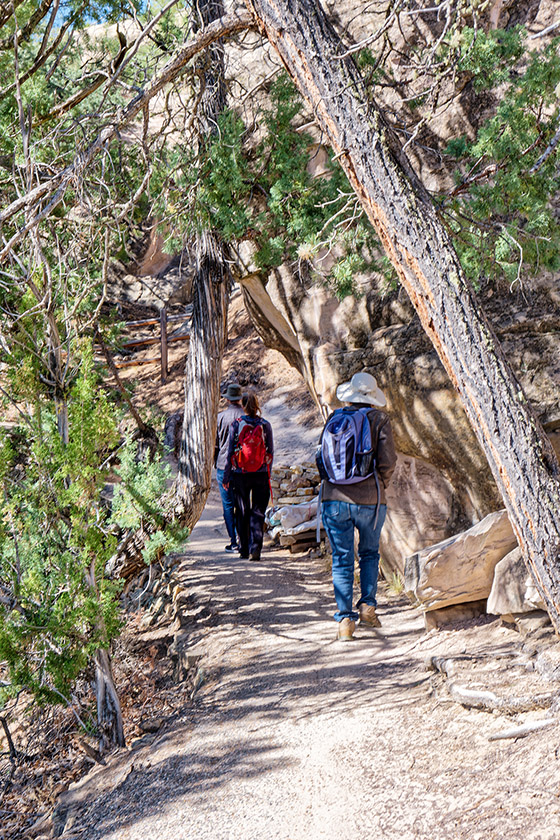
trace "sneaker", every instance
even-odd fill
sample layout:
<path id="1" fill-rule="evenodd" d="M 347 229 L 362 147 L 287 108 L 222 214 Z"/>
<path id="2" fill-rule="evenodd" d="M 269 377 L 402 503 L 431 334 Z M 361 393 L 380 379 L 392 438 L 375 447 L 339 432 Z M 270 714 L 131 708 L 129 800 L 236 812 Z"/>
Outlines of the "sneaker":
<path id="1" fill-rule="evenodd" d="M 364 604 L 359 605 L 359 616 L 360 624 L 377 628 L 381 627 L 381 623 L 376 613 L 375 605 Z"/>
<path id="2" fill-rule="evenodd" d="M 341 620 L 338 624 L 338 632 L 337 636 L 338 640 L 343 641 L 351 641 L 355 638 L 353 634 L 355 629 L 355 622 L 351 619 L 346 617 Z"/>
<path id="3" fill-rule="evenodd" d="M 239 546 L 235 543 L 230 543 L 229 545 L 225 546 L 225 551 L 231 553 L 239 551 Z"/>
<path id="4" fill-rule="evenodd" d="M 260 552 L 256 551 L 252 551 L 249 557 L 250 562 L 251 561 L 260 561 L 261 557 Z"/>

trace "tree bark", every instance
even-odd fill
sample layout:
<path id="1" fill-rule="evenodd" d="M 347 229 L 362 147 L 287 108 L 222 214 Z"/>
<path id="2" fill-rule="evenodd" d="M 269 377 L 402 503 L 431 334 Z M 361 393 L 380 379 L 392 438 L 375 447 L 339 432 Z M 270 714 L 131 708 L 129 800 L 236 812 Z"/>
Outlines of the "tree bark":
<path id="1" fill-rule="evenodd" d="M 376 105 L 368 98 L 359 72 L 351 57 L 339 58 L 346 50 L 316 0 L 245 0 L 262 33 L 275 48 L 303 97 L 307 100 L 368 215 L 452 381 L 490 465 L 527 564 L 544 599 L 557 632 L 560 627 L 560 469 L 554 451 L 514 375 L 463 271 L 450 239 L 430 199 Z"/>
<path id="2" fill-rule="evenodd" d="M 186 364 L 185 381 L 185 405 L 179 459 L 179 471 L 175 487 L 180 519 L 191 529 L 202 513 L 210 488 L 212 466 L 220 391 L 221 363 L 227 335 L 227 301 L 230 275 L 226 259 L 225 246 L 213 232 L 205 231 L 197 235 L 194 250 L 196 271 L 193 281 L 193 308 L 189 348 Z M 225 107 L 227 97 L 225 83 L 224 52 L 222 43 L 214 43 L 200 59 L 203 76 L 204 91 L 201 102 L 200 129 L 200 141 L 201 149 L 216 130 L 218 117 Z M 223 16 L 223 0 L 204 0 L 196 6 L 200 25 L 204 26 Z"/>
<path id="3" fill-rule="evenodd" d="M 122 715 L 120 703 L 114 682 L 109 654 L 107 650 L 100 648 L 95 652 L 97 719 L 99 734 L 100 753 L 103 754 L 107 749 L 116 746 L 125 746 L 125 742 Z"/>

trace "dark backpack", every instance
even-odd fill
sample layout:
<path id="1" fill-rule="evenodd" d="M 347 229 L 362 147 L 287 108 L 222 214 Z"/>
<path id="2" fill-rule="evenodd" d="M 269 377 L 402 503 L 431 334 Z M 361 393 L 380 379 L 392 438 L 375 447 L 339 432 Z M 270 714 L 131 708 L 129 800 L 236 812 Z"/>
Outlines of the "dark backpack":
<path id="1" fill-rule="evenodd" d="M 268 456 L 265 441 L 263 423 L 252 424 L 241 419 L 238 421 L 237 440 L 234 453 L 234 461 L 238 468 L 243 472 L 255 472 L 262 468 L 267 462 Z"/>
<path id="2" fill-rule="evenodd" d="M 370 425 L 368 415 L 372 408 L 344 408 L 335 410 L 328 418 L 322 433 L 316 459 L 321 478 L 335 484 L 346 485 L 360 482 L 375 474 L 375 453 L 372 442 Z"/>

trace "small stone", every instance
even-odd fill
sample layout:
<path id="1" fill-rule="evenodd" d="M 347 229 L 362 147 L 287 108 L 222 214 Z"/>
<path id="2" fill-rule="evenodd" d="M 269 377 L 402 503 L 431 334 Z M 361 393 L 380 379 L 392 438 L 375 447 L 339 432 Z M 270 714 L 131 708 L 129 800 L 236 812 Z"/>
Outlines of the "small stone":
<path id="1" fill-rule="evenodd" d="M 141 630 L 148 629 L 155 621 L 156 616 L 150 612 L 146 612 L 142 618 L 139 625 Z"/>

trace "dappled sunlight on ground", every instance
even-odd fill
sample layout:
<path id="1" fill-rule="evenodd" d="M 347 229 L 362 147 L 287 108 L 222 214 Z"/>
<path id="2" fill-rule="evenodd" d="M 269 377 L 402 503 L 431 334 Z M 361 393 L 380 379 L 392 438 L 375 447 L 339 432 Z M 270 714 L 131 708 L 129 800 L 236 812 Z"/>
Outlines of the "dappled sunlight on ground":
<path id="1" fill-rule="evenodd" d="M 424 664 L 431 655 L 498 650 L 505 655 L 515 650 L 517 636 L 495 624 L 425 634 L 421 616 L 404 599 L 380 597 L 381 630 L 357 627 L 355 642 L 337 643 L 330 578 L 324 561 L 266 549 L 259 564 L 225 553 L 226 537 L 215 487 L 203 516 L 193 531 L 180 566 L 181 577 L 196 601 L 207 603 L 211 616 L 205 624 L 193 624 L 185 631 L 188 651 L 199 656 L 200 684 L 191 704 L 149 745 L 131 754 L 128 773 L 122 773 L 112 789 L 96 792 L 95 779 L 86 782 L 84 804 L 75 825 L 87 828 L 87 840 L 195 840 L 210 836 L 215 840 L 267 838 L 321 840 L 332 837 L 347 840 L 373 832 L 384 840 L 467 840 L 505 837 L 556 838 L 542 827 L 560 826 L 558 799 L 560 774 L 545 733 L 532 735 L 532 742 L 488 742 L 488 735 L 504 724 L 491 715 L 463 708 L 433 694 L 432 674 Z"/>

